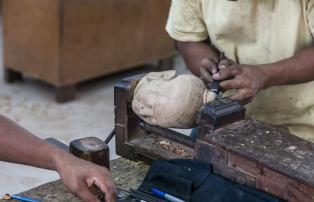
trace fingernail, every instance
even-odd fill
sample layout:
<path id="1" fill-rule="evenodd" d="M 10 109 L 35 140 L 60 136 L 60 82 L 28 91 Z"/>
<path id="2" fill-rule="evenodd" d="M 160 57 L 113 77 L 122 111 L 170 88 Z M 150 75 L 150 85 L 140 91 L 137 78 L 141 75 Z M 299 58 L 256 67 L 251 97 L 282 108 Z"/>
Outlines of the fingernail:
<path id="1" fill-rule="evenodd" d="M 221 69 L 226 68 L 226 65 L 220 65 L 219 68 Z"/>
<path id="2" fill-rule="evenodd" d="M 218 70 L 214 69 L 212 70 L 212 74 L 214 74 L 218 72 L 216 71 Z"/>

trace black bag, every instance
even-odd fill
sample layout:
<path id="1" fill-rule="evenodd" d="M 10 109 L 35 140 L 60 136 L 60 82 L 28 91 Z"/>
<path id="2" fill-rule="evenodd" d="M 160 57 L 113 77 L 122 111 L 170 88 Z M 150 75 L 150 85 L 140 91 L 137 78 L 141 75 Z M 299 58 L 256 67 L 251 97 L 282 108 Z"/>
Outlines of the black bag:
<path id="1" fill-rule="evenodd" d="M 166 161 L 155 161 L 152 165 L 145 178 L 138 190 L 145 193 L 150 194 L 152 188 L 156 188 L 169 194 L 188 202 L 278 202 L 283 200 L 269 194 L 243 185 L 237 184 L 217 175 L 213 174 L 209 165 L 193 160 L 179 159 Z"/>

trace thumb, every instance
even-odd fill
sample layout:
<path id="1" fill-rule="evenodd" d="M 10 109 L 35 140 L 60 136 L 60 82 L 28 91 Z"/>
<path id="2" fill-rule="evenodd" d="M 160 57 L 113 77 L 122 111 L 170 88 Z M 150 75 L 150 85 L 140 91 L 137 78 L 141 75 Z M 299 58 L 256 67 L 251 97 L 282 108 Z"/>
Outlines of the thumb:
<path id="1" fill-rule="evenodd" d="M 206 83 L 211 83 L 213 79 L 212 78 L 210 74 L 205 68 L 201 67 L 200 70 L 200 78 Z"/>
<path id="2" fill-rule="evenodd" d="M 204 68 L 212 74 L 214 74 L 218 71 L 217 64 L 216 62 L 209 58 L 204 58 L 201 62 L 202 67 Z"/>
<path id="3" fill-rule="evenodd" d="M 106 195 L 104 195 L 106 200 L 104 201 L 109 202 L 114 202 L 116 198 L 116 189 L 111 181 L 107 178 L 103 178 L 103 180 L 101 181 L 95 181 L 95 185 Z"/>

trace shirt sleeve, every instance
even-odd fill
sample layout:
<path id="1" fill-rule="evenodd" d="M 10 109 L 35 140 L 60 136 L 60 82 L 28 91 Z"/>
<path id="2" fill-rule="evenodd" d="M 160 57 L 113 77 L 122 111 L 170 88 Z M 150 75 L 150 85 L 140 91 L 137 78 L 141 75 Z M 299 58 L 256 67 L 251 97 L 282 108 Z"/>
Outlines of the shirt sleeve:
<path id="1" fill-rule="evenodd" d="M 314 37 L 314 0 L 309 0 L 307 7 L 307 18 L 309 29 L 311 32 L 313 39 Z"/>
<path id="2" fill-rule="evenodd" d="M 191 42 L 202 41 L 208 38 L 208 33 L 204 22 L 202 10 L 202 0 L 172 0 L 170 11 L 166 28 L 167 31 L 172 38 L 176 40 L 185 42 L 189 41 Z"/>

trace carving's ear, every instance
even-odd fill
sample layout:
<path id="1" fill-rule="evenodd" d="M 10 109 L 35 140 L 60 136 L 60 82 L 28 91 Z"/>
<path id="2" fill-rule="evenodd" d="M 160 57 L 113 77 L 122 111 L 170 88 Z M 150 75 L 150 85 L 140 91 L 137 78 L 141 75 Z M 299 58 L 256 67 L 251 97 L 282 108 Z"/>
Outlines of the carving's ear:
<path id="1" fill-rule="evenodd" d="M 167 70 L 169 71 L 155 72 L 151 72 L 146 75 L 147 80 L 151 81 L 152 80 L 161 80 L 166 81 L 174 79 L 177 75 L 176 76 L 176 71 L 174 70 Z"/>

